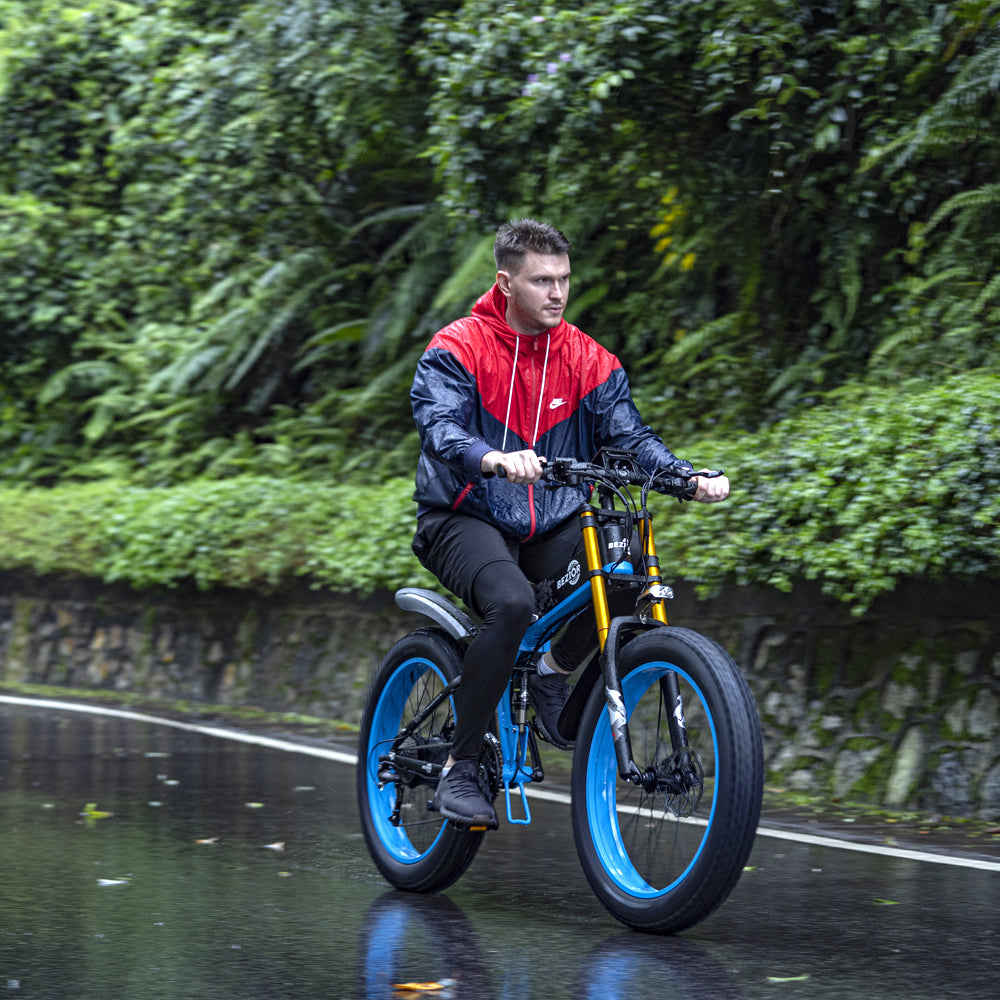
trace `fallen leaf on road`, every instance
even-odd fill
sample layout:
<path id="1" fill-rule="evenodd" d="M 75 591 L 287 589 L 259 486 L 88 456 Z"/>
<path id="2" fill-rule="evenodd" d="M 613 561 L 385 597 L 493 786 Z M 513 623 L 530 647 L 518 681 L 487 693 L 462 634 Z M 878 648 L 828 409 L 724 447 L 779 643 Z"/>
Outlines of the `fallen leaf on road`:
<path id="1" fill-rule="evenodd" d="M 79 814 L 88 819 L 97 820 L 111 817 L 113 813 L 97 809 L 96 803 L 87 803 L 83 811 Z"/>
<path id="2" fill-rule="evenodd" d="M 440 982 L 418 983 L 411 983 L 393 984 L 393 989 L 403 992 L 433 992 L 447 989 L 455 984 L 454 980 L 447 979 Z"/>

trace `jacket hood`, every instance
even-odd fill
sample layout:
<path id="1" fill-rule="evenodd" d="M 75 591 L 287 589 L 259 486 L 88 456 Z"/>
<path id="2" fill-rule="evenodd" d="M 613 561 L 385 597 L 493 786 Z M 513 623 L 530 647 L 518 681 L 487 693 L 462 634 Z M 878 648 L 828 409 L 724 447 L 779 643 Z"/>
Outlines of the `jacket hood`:
<path id="1" fill-rule="evenodd" d="M 506 310 L 506 297 L 495 283 L 491 289 L 477 300 L 472 310 L 472 316 L 487 324 L 500 342 L 513 352 L 518 339 L 529 340 L 535 339 L 529 335 L 520 334 L 509 326 L 505 320 Z M 559 324 L 547 331 L 551 349 L 558 349 L 569 330 L 569 324 L 561 317 Z M 536 336 L 544 338 L 544 333 Z"/>

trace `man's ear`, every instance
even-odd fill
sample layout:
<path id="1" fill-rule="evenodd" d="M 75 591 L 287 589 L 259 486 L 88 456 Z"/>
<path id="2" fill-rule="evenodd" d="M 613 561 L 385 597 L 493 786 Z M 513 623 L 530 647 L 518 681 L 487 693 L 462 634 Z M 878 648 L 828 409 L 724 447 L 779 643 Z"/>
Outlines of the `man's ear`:
<path id="1" fill-rule="evenodd" d="M 509 298 L 511 294 L 511 277 L 508 271 L 498 270 L 496 276 L 496 283 L 504 295 Z"/>

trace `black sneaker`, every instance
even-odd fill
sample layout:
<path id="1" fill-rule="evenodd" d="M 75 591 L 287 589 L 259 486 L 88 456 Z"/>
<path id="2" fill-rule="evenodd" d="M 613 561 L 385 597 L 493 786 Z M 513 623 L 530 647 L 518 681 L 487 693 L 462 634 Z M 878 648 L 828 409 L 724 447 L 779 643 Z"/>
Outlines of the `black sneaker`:
<path id="1" fill-rule="evenodd" d="M 431 808 L 441 813 L 446 818 L 465 826 L 485 826 L 490 829 L 498 828 L 498 820 L 484 781 L 480 776 L 477 761 L 463 760 L 455 763 L 446 776 L 440 780 Z"/>
<path id="2" fill-rule="evenodd" d="M 559 717 L 568 697 L 568 675 L 559 673 L 543 674 L 529 674 L 528 683 L 529 700 L 535 712 L 535 723 L 542 736 L 546 741 L 560 749 L 570 749 L 575 744 L 561 737 L 558 726 Z"/>

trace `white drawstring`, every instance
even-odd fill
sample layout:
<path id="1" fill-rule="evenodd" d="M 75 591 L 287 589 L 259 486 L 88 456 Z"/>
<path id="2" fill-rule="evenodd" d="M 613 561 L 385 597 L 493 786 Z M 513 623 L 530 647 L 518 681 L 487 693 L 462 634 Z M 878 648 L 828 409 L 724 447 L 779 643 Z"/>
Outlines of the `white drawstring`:
<path id="1" fill-rule="evenodd" d="M 506 444 L 511 410 L 519 347 L 519 336 L 515 337 L 515 351 L 512 369 L 512 374 L 509 388 L 508 399 L 508 405 L 504 425 L 504 435 L 501 447 L 501 452 L 506 452 Z"/>
<path id="2" fill-rule="evenodd" d="M 517 362 L 519 353 L 519 335 L 515 341 L 515 350 L 508 396 L 508 405 L 504 425 L 504 435 L 500 450 L 505 453 L 512 404 Z M 529 445 L 533 447 L 537 442 L 540 417 L 543 406 L 544 394 L 547 372 L 547 365 L 551 341 L 551 334 L 547 334 L 547 339 L 540 392 L 535 425 L 532 440 Z"/>

